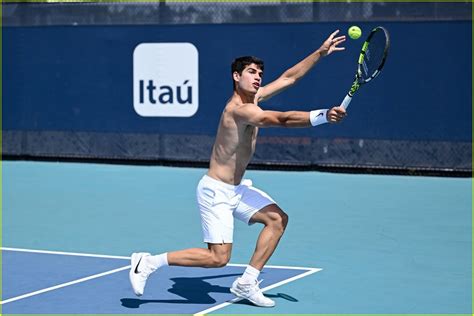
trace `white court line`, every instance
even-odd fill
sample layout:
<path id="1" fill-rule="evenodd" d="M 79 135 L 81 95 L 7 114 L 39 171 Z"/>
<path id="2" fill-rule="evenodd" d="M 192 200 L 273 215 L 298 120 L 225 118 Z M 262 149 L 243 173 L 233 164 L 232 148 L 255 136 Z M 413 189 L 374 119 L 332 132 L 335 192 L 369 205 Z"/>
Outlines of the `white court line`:
<path id="1" fill-rule="evenodd" d="M 70 252 L 53 251 L 45 250 L 38 250 L 21 248 L 1 247 L 0 246 L 0 250 L 11 251 L 32 253 L 49 254 L 59 255 L 78 256 L 91 257 L 100 258 L 115 259 L 119 259 L 130 260 L 130 257 L 124 256 L 103 255 L 97 254 L 80 253 Z M 265 265 L 266 268 L 285 269 L 306 270 L 310 270 L 314 268 L 303 267 L 287 266 Z M 226 265 L 228 266 L 243 267 L 247 267 L 248 264 L 238 264 L 230 263 Z"/>
<path id="2" fill-rule="evenodd" d="M 276 283 L 266 287 L 262 289 L 262 292 L 264 292 L 272 289 L 282 285 L 296 280 L 307 276 L 314 273 L 321 271 L 323 269 L 317 268 L 302 268 L 304 269 L 308 269 L 310 270 L 304 273 L 293 277 Z M 240 298 L 235 298 L 229 301 L 215 306 L 200 312 L 199 312 L 193 315 L 195 316 L 202 315 L 221 309 L 225 307 L 241 300 L 243 300 Z"/>
<path id="3" fill-rule="evenodd" d="M 265 268 L 283 269 L 292 270 L 292 269 L 297 270 L 310 270 L 315 269 L 319 270 L 315 272 L 317 272 L 323 269 L 315 268 L 304 267 L 288 266 L 270 265 L 265 265 Z M 226 265 L 228 266 L 245 267 L 249 266 L 247 265 L 249 264 L 234 264 L 230 263 Z"/>
<path id="4" fill-rule="evenodd" d="M 36 295 L 47 292 L 51 291 L 71 285 L 83 282 L 104 276 L 111 274 L 128 269 L 130 269 L 130 265 L 108 271 L 83 278 L 54 286 L 40 290 L 15 297 L 2 301 L 0 301 L 0 305 L 2 305 L 15 301 Z"/>
<path id="5" fill-rule="evenodd" d="M 104 255 L 92 254 L 83 253 L 65 252 L 53 251 L 41 250 L 37 250 L 18 248 L 0 247 L 1 250 L 32 253 L 50 254 L 61 255 L 75 256 L 94 257 L 98 258 L 117 259 L 125 259 L 129 260 L 130 258 L 131 257 L 119 256 Z"/>

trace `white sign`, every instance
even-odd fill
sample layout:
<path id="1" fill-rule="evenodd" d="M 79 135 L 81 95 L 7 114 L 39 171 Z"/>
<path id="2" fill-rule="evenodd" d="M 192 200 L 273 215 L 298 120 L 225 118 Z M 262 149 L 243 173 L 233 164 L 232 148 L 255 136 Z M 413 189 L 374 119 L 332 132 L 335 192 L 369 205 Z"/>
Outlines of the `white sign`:
<path id="1" fill-rule="evenodd" d="M 192 116 L 197 112 L 199 98 L 198 91 L 198 52 L 196 47 L 190 43 L 142 43 L 136 46 L 133 55 L 133 88 L 134 108 L 137 114 L 146 117 L 188 117 Z"/>

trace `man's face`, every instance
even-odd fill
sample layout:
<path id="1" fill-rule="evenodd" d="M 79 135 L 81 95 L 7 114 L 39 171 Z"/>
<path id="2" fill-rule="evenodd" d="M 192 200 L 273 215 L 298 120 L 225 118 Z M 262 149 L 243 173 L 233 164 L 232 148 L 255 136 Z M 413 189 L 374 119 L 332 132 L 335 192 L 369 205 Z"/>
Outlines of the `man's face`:
<path id="1" fill-rule="evenodd" d="M 237 72 L 234 72 L 234 79 L 239 89 L 249 92 L 253 93 L 257 92 L 261 85 L 263 75 L 263 71 L 257 65 L 252 63 L 253 64 L 247 65 L 240 76 Z"/>

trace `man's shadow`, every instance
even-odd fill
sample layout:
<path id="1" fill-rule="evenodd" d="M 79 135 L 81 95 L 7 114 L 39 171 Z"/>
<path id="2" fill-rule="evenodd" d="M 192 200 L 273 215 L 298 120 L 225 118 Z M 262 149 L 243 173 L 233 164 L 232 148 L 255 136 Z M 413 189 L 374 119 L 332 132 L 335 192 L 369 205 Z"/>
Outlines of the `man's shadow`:
<path id="1" fill-rule="evenodd" d="M 143 299 L 125 298 L 121 298 L 122 306 L 129 308 L 139 308 L 140 305 L 148 303 L 163 303 L 186 304 L 212 304 L 217 301 L 208 294 L 213 292 L 222 293 L 229 293 L 229 288 L 211 284 L 203 280 L 239 276 L 242 274 L 224 274 L 224 275 L 197 277 L 186 277 L 170 278 L 174 283 L 168 292 L 175 294 L 184 298 L 185 299 L 141 300 Z"/>
<path id="2" fill-rule="evenodd" d="M 229 293 L 229 287 L 225 287 L 217 285 L 213 285 L 203 280 L 206 280 L 220 278 L 240 276 L 241 273 L 237 274 L 227 274 L 214 276 L 196 277 L 186 277 L 170 278 L 174 283 L 168 292 L 175 294 L 184 298 L 185 299 L 173 299 L 151 300 L 147 300 L 131 298 L 123 298 L 120 300 L 122 305 L 127 308 L 139 308 L 141 304 L 156 303 L 185 304 L 211 304 L 216 303 L 216 300 L 211 297 L 208 293 Z M 279 297 L 287 299 L 289 297 L 291 301 L 297 301 L 297 300 L 285 294 L 280 293 L 276 294 L 264 294 L 268 297 Z M 238 303 L 247 304 L 245 300 Z"/>
<path id="3" fill-rule="evenodd" d="M 270 298 L 274 299 L 275 298 L 279 298 L 284 299 L 291 302 L 298 302 L 298 299 L 295 298 L 289 295 L 284 293 L 270 294 L 264 293 L 264 296 Z M 254 304 L 249 301 L 245 299 L 242 300 L 234 303 L 234 304 L 238 304 L 254 306 Z"/>

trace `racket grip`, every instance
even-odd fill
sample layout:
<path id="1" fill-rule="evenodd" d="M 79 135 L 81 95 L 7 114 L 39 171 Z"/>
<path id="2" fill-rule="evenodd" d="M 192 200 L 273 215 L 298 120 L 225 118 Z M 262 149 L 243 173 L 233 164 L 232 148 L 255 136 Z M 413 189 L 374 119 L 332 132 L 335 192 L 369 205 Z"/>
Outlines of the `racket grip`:
<path id="1" fill-rule="evenodd" d="M 348 109 L 347 108 L 349 105 L 352 99 L 352 98 L 348 93 L 342 102 L 341 105 L 344 109 Z"/>

